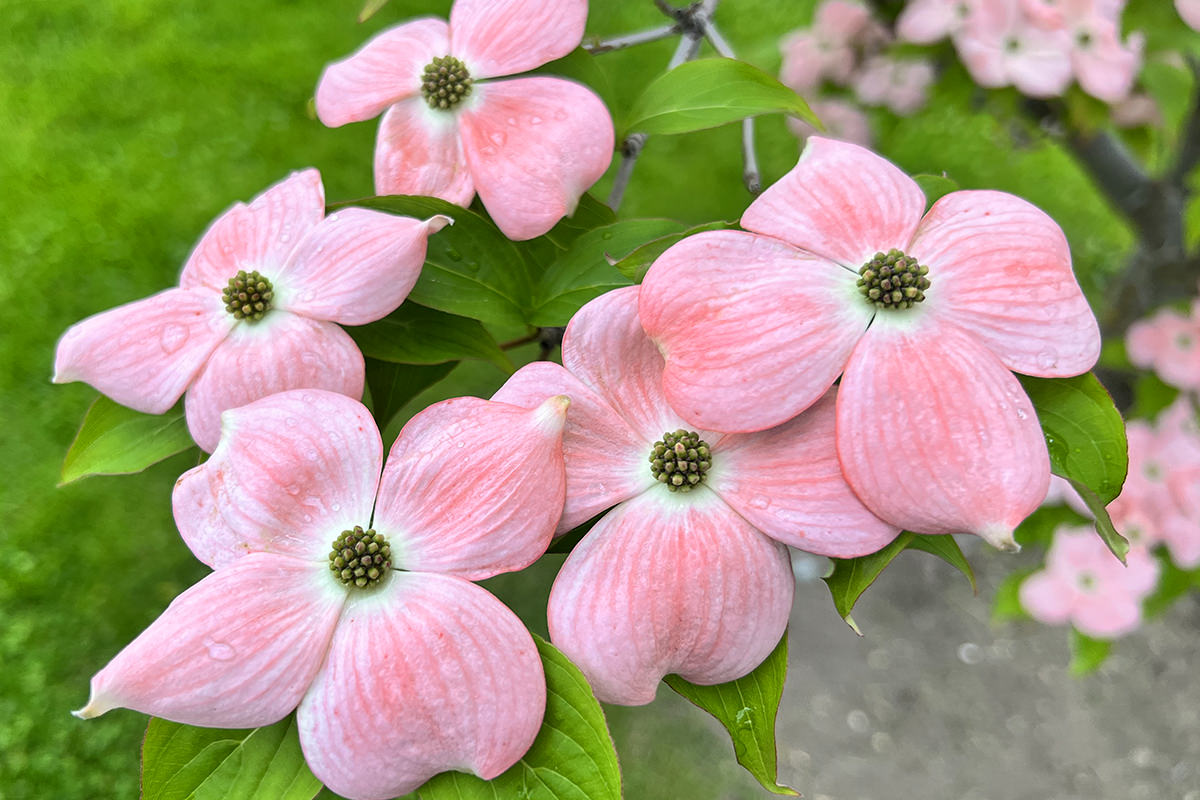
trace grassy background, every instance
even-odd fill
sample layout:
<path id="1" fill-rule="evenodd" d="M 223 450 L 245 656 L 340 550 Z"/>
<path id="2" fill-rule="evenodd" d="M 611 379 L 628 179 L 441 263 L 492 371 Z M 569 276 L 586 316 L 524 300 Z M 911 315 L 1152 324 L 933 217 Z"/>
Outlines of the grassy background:
<path id="1" fill-rule="evenodd" d="M 94 313 L 172 285 L 191 247 L 210 221 L 234 200 L 246 200 L 294 168 L 320 167 L 331 201 L 369 194 L 374 122 L 329 131 L 310 117 L 308 104 L 322 66 L 358 47 L 371 32 L 409 15 L 416 3 L 397 0 L 366 25 L 354 22 L 362 0 L 52 0 L 6 0 L 3 15 L 7 34 L 0 43 L 0 327 L 0 420 L 6 433 L 0 463 L 0 610 L 0 797 L 130 797 L 136 793 L 138 748 L 145 717 L 122 710 L 85 725 L 66 713 L 84 703 L 90 676 L 204 571 L 175 535 L 169 504 L 172 481 L 192 463 L 181 456 L 134 477 L 94 478 L 57 489 L 58 465 L 94 392 L 84 385 L 50 386 L 54 341 L 68 325 Z M 1084 276 L 1102 273 L 1121 260 L 1130 237 L 1059 150 L 1039 145 L 1014 148 L 1011 132 L 989 115 L 969 112 L 962 96 L 949 96 L 918 117 L 899 122 L 880 118 L 880 148 L 911 172 L 948 172 L 963 185 L 1005 189 L 1024 195 L 1057 216 L 1069 233 Z M 712 797 L 753 790 L 712 725 L 678 699 L 664 696 L 655 712 L 618 710 L 612 717 L 630 798 L 661 796 L 660 774 L 676 796 Z M 699 221 L 737 218 L 750 198 L 741 185 L 736 126 L 695 135 L 650 140 L 622 212 Z M 726 0 L 718 18 L 743 57 L 771 70 L 778 67 L 777 36 L 809 19 L 811 3 Z M 615 117 L 669 58 L 672 42 L 603 57 Z M 594 3 L 589 32 L 608 35 L 661 23 L 649 0 Z M 790 168 L 799 150 L 777 118 L 760 125 L 760 152 L 768 182 Z M 504 376 L 476 365 L 422 399 L 453 390 L 491 391 Z M 421 8 L 443 14 L 449 2 L 434 0 Z"/>

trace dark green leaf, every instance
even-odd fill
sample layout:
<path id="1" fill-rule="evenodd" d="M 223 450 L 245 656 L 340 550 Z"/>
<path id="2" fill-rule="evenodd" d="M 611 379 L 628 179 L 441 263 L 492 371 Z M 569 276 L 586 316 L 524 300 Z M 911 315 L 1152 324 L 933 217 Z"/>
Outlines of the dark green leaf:
<path id="1" fill-rule="evenodd" d="M 886 566 L 907 547 L 915 535 L 908 532 L 902 532 L 896 539 L 878 552 L 857 558 L 847 559 L 831 559 L 834 565 L 833 573 L 823 579 L 827 584 L 838 612 L 847 623 L 857 634 L 862 635 L 861 631 L 851 615 L 854 606 L 861 595 L 878 577 Z"/>
<path id="2" fill-rule="evenodd" d="M 684 63 L 653 81 L 635 102 L 624 131 L 652 134 L 677 134 L 710 128 L 765 113 L 788 113 L 820 126 L 820 122 L 803 98 L 768 74 L 747 63 L 731 59 L 713 58 Z"/>
<path id="3" fill-rule="evenodd" d="M 546 270 L 537 291 L 532 324 L 545 327 L 565 325 L 578 309 L 590 300 L 612 289 L 630 285 L 629 281 L 611 264 L 646 241 L 685 228 L 682 223 L 665 219 L 632 219 L 617 222 L 584 233 L 577 237 L 571 247 Z"/>
<path id="4" fill-rule="evenodd" d="M 1092 672 L 1099 668 L 1108 657 L 1111 651 L 1112 645 L 1110 641 L 1096 639 L 1083 634 L 1072 628 L 1070 635 L 1071 658 L 1069 670 L 1074 676 L 1081 676 Z"/>
<path id="5" fill-rule="evenodd" d="M 154 718 L 149 723 L 143 745 L 142 797 L 146 800 L 223 800 L 228 797 L 243 800 L 311 800 L 323 788 L 305 764 L 298 739 L 294 715 L 271 726 L 249 730 L 230 730 L 192 727 Z"/>
<path id="6" fill-rule="evenodd" d="M 366 382 L 370 392 L 374 419 L 382 432 L 397 412 L 413 398 L 448 375 L 458 365 L 454 362 L 432 365 L 415 365 L 386 362 L 368 358 L 366 362 Z"/>
<path id="7" fill-rule="evenodd" d="M 553 541 L 546 551 L 549 554 L 569 554 L 573 549 L 600 519 L 608 513 L 607 509 L 598 514 L 558 537 Z"/>
<path id="8" fill-rule="evenodd" d="M 616 222 L 616 216 L 612 209 L 586 192 L 581 198 L 574 212 L 557 223 L 545 236 L 559 248 L 566 251 L 581 233 Z"/>
<path id="9" fill-rule="evenodd" d="M 735 222 L 717 221 L 696 226 L 684 231 L 659 237 L 635 249 L 614 265 L 617 270 L 634 283 L 641 283 L 646 272 L 654 261 L 670 247 L 687 236 L 706 231 L 726 229 L 735 226 Z"/>
<path id="10" fill-rule="evenodd" d="M 1129 542 L 1116 530 L 1103 502 L 1088 486 L 1072 478 L 1067 479 L 1093 515 L 1095 529 L 1112 552 L 1122 563 L 1126 563 L 1126 556 L 1130 548 Z"/>
<path id="11" fill-rule="evenodd" d="M 675 691 L 716 718 L 727 730 L 733 742 L 737 761 L 754 776 L 765 789 L 777 795 L 799 796 L 798 791 L 777 783 L 777 757 L 775 724 L 787 670 L 787 637 L 786 632 L 779 644 L 763 663 L 747 676 L 731 682 L 710 686 L 694 685 L 675 675 L 666 676 L 665 681 Z"/>
<path id="12" fill-rule="evenodd" d="M 563 57 L 550 62 L 534 70 L 531 74 L 541 74 L 569 78 L 590 88 L 611 108 L 616 105 L 618 99 L 608 75 L 598 63 L 596 57 L 580 46 Z"/>
<path id="13" fill-rule="evenodd" d="M 510 361 L 481 323 L 476 320 L 430 309 L 411 302 L 407 302 L 389 316 L 370 324 L 346 329 L 365 356 L 384 361 L 408 364 L 436 364 L 465 359 L 478 359 L 487 361 L 510 373 L 514 370 Z"/>
<path id="14" fill-rule="evenodd" d="M 912 176 L 925 195 L 928 207 L 944 196 L 959 189 L 957 182 L 945 175 L 917 174 Z"/>
<path id="15" fill-rule="evenodd" d="M 547 682 L 547 705 L 543 725 L 531 748 L 517 764 L 490 782 L 458 772 L 442 773 L 419 789 L 421 800 L 506 800 L 511 797 L 526 800 L 620 800 L 621 786 L 616 753 L 600 706 L 582 673 L 563 655 L 546 641 L 534 636 L 542 660 Z"/>
<path id="16" fill-rule="evenodd" d="M 967 578 L 974 592 L 979 593 L 973 569 L 962 552 L 956 540 L 951 535 L 916 535 L 908 544 L 907 549 L 921 550 L 936 556 L 957 569 Z"/>
<path id="17" fill-rule="evenodd" d="M 158 462 L 195 446 L 187 430 L 182 404 L 163 415 L 148 415 L 122 406 L 104 396 L 99 396 L 88 410 L 77 434 L 65 457 L 61 471 L 60 486 L 88 476 L 137 473 Z"/>
<path id="18" fill-rule="evenodd" d="M 529 265 L 514 246 L 492 223 L 475 213 L 436 198 L 408 196 L 384 196 L 355 201 L 350 204 L 421 218 L 443 213 L 456 221 L 429 238 L 427 256 L 420 278 L 409 297 L 414 303 L 491 323 L 526 324 L 531 302 L 533 283 Z M 349 204 L 330 205 L 331 210 Z"/>

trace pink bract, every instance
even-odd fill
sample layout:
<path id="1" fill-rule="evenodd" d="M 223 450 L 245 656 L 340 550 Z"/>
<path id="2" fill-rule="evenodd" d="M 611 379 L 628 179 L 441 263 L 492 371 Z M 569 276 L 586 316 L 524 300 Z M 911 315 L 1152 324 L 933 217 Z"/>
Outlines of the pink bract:
<path id="1" fill-rule="evenodd" d="M 637 317 L 638 287 L 628 287 L 594 299 L 573 317 L 563 341 L 563 367 L 545 361 L 525 366 L 493 398 L 531 408 L 556 392 L 572 397 L 563 443 L 567 473 L 566 501 L 559 531 L 564 532 L 615 505 L 573 550 L 554 583 L 547 612 L 552 640 L 581 668 L 602 700 L 633 706 L 650 702 L 663 675 L 675 673 L 694 683 L 715 684 L 745 676 L 773 650 L 786 627 L 794 584 L 785 543 L 814 553 L 848 557 L 874 552 L 892 540 L 899 531 L 873 516 L 852 493 L 842 475 L 834 448 L 834 392 L 785 425 L 759 433 L 726 435 L 693 430 L 711 449 L 711 465 L 703 481 L 687 492 L 673 492 L 653 475 L 649 457 L 657 441 L 687 425 L 665 400 L 661 382 L 663 360 L 642 330 Z"/>
<path id="2" fill-rule="evenodd" d="M 1068 622 L 1085 635 L 1107 639 L 1122 636 L 1137 628 L 1142 618 L 1141 601 L 1154 590 L 1158 577 L 1158 564 L 1145 548 L 1135 547 L 1127 554 L 1127 566 L 1120 563 L 1094 531 L 1084 528 L 1062 528 L 1057 531 L 1047 557 L 1046 568 L 1025 580 L 1019 588 L 1020 602 L 1035 619 L 1048 624 L 1063 624 Z"/>
<path id="3" fill-rule="evenodd" d="M 717 231 L 690 236 L 667 250 L 645 275 L 640 301 L 641 324 L 665 357 L 664 392 L 671 406 L 695 428 L 746 433 L 780 425 L 817 401 L 844 370 L 837 401 L 837 447 L 847 480 L 869 509 L 894 525 L 923 533 L 975 532 L 998 546 L 1012 546 L 1011 530 L 1045 498 L 1049 479 L 1048 455 L 1036 414 L 1011 370 L 1042 377 L 1077 375 L 1094 365 L 1101 345 L 1097 323 L 1075 280 L 1065 235 L 1048 216 L 1022 199 L 995 191 L 960 191 L 943 196 L 923 217 L 925 198 L 915 182 L 889 162 L 858 146 L 813 136 L 795 168 L 752 203 L 740 222 L 749 231 Z M 894 248 L 929 269 L 925 300 L 907 308 L 877 310 L 857 286 L 861 266 Z"/>
<path id="4" fill-rule="evenodd" d="M 561 511 L 564 487 L 561 438 L 568 399 L 555 396 L 531 410 L 474 398 L 448 399 L 410 419 L 394 445 L 381 475 L 382 441 L 368 411 L 353 399 L 316 389 L 274 395 L 224 414 L 221 441 L 209 461 L 180 477 L 173 498 L 176 519 L 187 545 L 215 571 L 178 597 L 160 617 L 92 679 L 89 703 L 76 714 L 87 719 L 121 706 L 186 724 L 238 728 L 269 725 L 296 709 L 301 744 L 312 771 L 332 790 L 354 800 L 381 800 L 409 792 L 438 772 L 454 769 L 492 779 L 525 753 L 540 727 L 545 703 L 544 675 L 534 642 L 520 620 L 489 593 L 470 582 L 527 566 L 545 551 Z M 357 526 L 382 534 L 391 548 L 391 563 L 374 586 L 347 585 L 331 568 L 331 544 Z"/>
<path id="5" fill-rule="evenodd" d="M 955 45 L 962 61 L 975 81 L 981 86 L 995 88 L 1013 85 L 1024 94 L 1034 97 L 1049 97 L 1061 95 L 1069 85 L 1072 77 L 1071 40 L 1064 29 L 1046 29 L 1028 19 L 1023 13 L 1019 0 L 988 0 L 978 4 L 970 18 L 955 37 Z"/>
<path id="6" fill-rule="evenodd" d="M 870 122 L 865 112 L 854 103 L 834 98 L 819 98 L 810 101 L 810 107 L 825 126 L 825 136 L 869 147 L 872 141 Z M 810 137 L 818 134 L 817 129 L 807 122 L 798 118 L 790 117 L 786 121 L 788 127 L 801 141 L 805 141 Z"/>
<path id="7" fill-rule="evenodd" d="M 1195 30 L 1200 31 L 1200 0 L 1175 0 L 1175 6 L 1177 11 L 1186 24 Z"/>
<path id="8" fill-rule="evenodd" d="M 580 44 L 587 16 L 587 0 L 455 0 L 449 22 L 427 17 L 384 30 L 350 57 L 326 67 L 316 91 L 316 110 L 322 122 L 333 127 L 382 115 L 375 153 L 375 185 L 379 194 L 432 195 L 465 207 L 477 193 L 501 231 L 514 240 L 529 239 L 547 232 L 560 218 L 573 212 L 580 196 L 604 173 L 611 161 L 614 141 L 613 121 L 602 101 L 589 88 L 565 79 L 537 76 L 504 80 L 493 79 L 525 72 L 568 54 Z M 433 107 L 423 96 L 424 67 L 443 57 L 451 57 L 470 74 L 469 92 L 446 108 Z"/>
<path id="9" fill-rule="evenodd" d="M 360 325 L 385 317 L 401 304 L 418 278 L 425 259 L 427 237 L 452 220 L 440 215 L 425 221 L 358 208 L 348 208 L 325 216 L 324 190 L 317 169 L 296 172 L 246 204 L 237 203 L 210 225 L 183 268 L 179 287 L 97 314 L 71 327 L 57 343 L 54 383 L 84 381 L 123 405 L 151 414 L 165 413 L 185 392 L 188 430 L 203 450 L 211 452 L 219 439 L 220 413 L 273 393 L 298 388 L 326 388 L 358 399 L 364 389 L 364 359 L 353 341 L 337 324 Z M 271 283 L 274 292 L 261 319 L 237 319 L 228 311 L 222 292 L 239 272 L 257 271 Z"/>

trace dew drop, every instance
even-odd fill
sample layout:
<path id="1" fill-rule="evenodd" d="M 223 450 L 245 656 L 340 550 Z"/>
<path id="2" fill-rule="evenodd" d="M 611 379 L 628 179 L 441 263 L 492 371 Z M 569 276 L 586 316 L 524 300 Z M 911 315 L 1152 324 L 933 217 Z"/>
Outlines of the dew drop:
<path id="1" fill-rule="evenodd" d="M 211 659 L 219 661 L 230 661 L 236 656 L 236 652 L 234 648 L 227 643 L 218 641 L 208 636 L 203 638 L 203 643 Z"/>
<path id="2" fill-rule="evenodd" d="M 1038 353 L 1036 357 L 1037 366 L 1041 369 L 1045 370 L 1049 370 L 1057 366 L 1058 360 L 1058 355 L 1056 351 L 1050 348 L 1046 348 Z"/>
<path id="3" fill-rule="evenodd" d="M 757 494 L 752 496 L 748 504 L 753 508 L 762 510 L 767 508 L 772 504 L 768 496 L 760 494 Z"/>
<path id="4" fill-rule="evenodd" d="M 175 353 L 180 350 L 187 341 L 189 337 L 189 333 L 186 327 L 182 325 L 172 323 L 164 326 L 161 331 L 159 339 L 160 346 L 164 353 L 170 355 Z"/>
<path id="5" fill-rule="evenodd" d="M 543 121 L 541 117 L 535 115 L 530 117 L 528 121 L 532 125 L 540 125 Z"/>
<path id="6" fill-rule="evenodd" d="M 453 248 L 450 248 L 445 251 L 447 257 L 453 261 L 458 262 L 462 260 L 462 254 L 457 250 Z"/>
<path id="7" fill-rule="evenodd" d="M 507 120 L 507 124 L 511 126 L 515 126 L 518 124 L 518 120 L 514 117 L 508 117 Z"/>
<path id="8" fill-rule="evenodd" d="M 752 727 L 752 710 L 748 707 L 742 707 L 737 713 L 735 717 L 736 725 L 747 728 Z"/>
<path id="9" fill-rule="evenodd" d="M 1028 416 L 1025 410 L 1017 406 L 1016 411 L 1017 417 L 1022 420 L 1026 420 Z"/>

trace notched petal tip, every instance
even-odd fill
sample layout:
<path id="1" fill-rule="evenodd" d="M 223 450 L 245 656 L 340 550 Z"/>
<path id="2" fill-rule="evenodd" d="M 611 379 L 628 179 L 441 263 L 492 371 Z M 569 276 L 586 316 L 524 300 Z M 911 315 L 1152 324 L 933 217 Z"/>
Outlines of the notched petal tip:
<path id="1" fill-rule="evenodd" d="M 455 221 L 452 217 L 439 214 L 429 218 L 424 222 L 429 234 L 435 233 L 446 227 L 454 225 Z"/>
<path id="2" fill-rule="evenodd" d="M 548 398 L 539 406 L 533 410 L 538 428 L 548 433 L 558 433 L 564 429 L 566 422 L 566 415 L 571 402 L 569 396 L 560 394 Z"/>
<path id="3" fill-rule="evenodd" d="M 1013 553 L 1020 552 L 1021 546 L 1015 541 L 1012 529 L 1001 525 L 994 525 L 975 532 L 989 544 L 1001 551 Z"/>
<path id="4" fill-rule="evenodd" d="M 115 708 L 115 704 L 103 702 L 94 689 L 90 691 L 88 703 L 83 707 L 79 709 L 70 711 L 71 715 L 79 719 L 87 720 L 100 716 Z"/>

